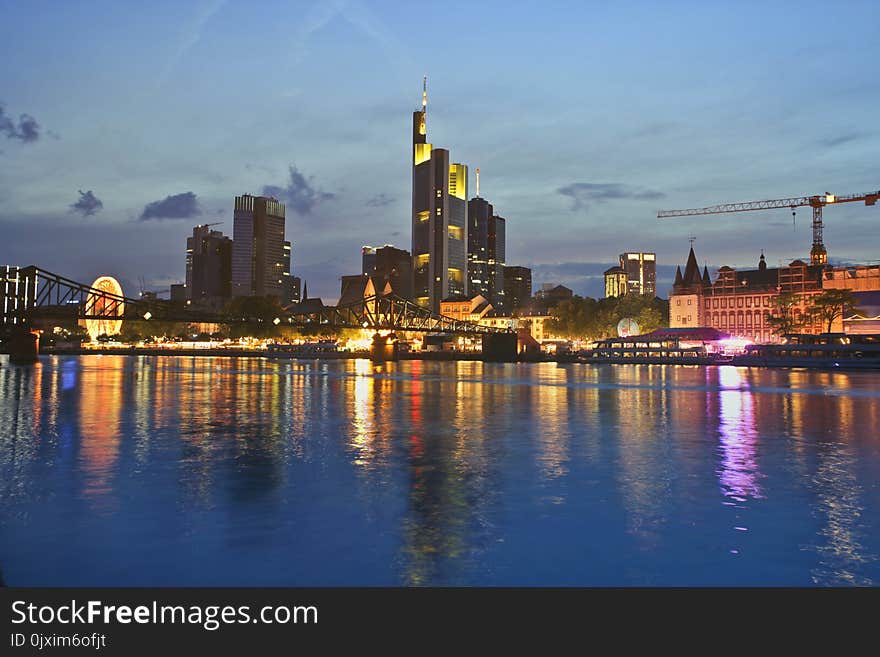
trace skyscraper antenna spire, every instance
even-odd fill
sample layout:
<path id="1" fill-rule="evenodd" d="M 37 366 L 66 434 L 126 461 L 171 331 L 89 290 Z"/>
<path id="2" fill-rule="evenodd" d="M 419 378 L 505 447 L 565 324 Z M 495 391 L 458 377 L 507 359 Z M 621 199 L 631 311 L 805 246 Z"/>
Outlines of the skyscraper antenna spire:
<path id="1" fill-rule="evenodd" d="M 423 90 L 422 107 L 422 111 L 426 113 L 427 101 L 427 74 L 423 78 Z"/>
<path id="2" fill-rule="evenodd" d="M 476 167 L 476 196 L 480 198 L 480 169 Z"/>

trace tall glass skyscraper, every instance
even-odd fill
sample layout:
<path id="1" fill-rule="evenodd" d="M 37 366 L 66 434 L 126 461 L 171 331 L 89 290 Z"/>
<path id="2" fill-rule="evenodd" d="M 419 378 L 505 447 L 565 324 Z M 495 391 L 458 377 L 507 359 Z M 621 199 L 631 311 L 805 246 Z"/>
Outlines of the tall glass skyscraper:
<path id="1" fill-rule="evenodd" d="M 413 294 L 417 303 L 439 313 L 440 300 L 450 296 L 468 294 L 467 269 L 467 214 L 468 168 L 464 164 L 450 163 L 448 149 L 433 148 L 427 141 L 426 120 L 427 95 L 425 82 L 423 88 L 422 108 L 413 113 L 412 245 L 413 275 Z"/>

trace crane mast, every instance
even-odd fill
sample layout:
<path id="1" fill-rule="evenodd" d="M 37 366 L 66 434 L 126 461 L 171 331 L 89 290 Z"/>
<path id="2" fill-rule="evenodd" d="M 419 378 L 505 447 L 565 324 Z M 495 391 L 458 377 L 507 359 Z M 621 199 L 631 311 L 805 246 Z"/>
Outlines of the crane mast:
<path id="1" fill-rule="evenodd" d="M 870 193 L 841 196 L 829 194 L 737 203 L 731 203 L 698 208 L 659 211 L 657 217 L 661 219 L 666 218 L 707 215 L 784 208 L 789 208 L 793 211 L 798 207 L 804 207 L 808 206 L 812 208 L 812 234 L 813 242 L 810 255 L 811 265 L 822 265 L 827 264 L 827 251 L 824 245 L 822 215 L 823 208 L 827 205 L 851 202 L 864 201 L 865 205 L 875 205 L 880 197 L 880 191 Z"/>

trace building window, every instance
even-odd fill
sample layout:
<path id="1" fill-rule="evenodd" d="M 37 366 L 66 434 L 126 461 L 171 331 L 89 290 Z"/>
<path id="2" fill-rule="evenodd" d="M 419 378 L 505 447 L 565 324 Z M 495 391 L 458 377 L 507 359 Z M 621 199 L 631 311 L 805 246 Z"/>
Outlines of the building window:
<path id="1" fill-rule="evenodd" d="M 676 317 L 676 323 L 680 323 L 681 321 L 681 317 L 682 316 L 678 315 Z"/>
<path id="2" fill-rule="evenodd" d="M 681 305 L 681 301 L 680 299 L 676 299 L 676 305 L 679 306 Z"/>
<path id="3" fill-rule="evenodd" d="M 691 305 L 691 301 L 693 301 L 689 298 L 688 297 L 687 304 L 687 305 Z"/>
<path id="4" fill-rule="evenodd" d="M 687 321 L 689 324 L 692 320 L 692 317 L 693 316 L 689 315 L 687 317 Z"/>

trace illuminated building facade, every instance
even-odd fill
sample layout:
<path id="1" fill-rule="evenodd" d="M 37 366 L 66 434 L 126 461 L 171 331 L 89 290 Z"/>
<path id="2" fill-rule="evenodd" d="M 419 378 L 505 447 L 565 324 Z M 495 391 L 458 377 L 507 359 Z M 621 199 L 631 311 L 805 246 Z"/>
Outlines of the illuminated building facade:
<path id="1" fill-rule="evenodd" d="M 235 198 L 233 242 L 232 253 L 232 296 L 274 296 L 283 299 L 289 292 L 285 285 L 285 271 L 289 274 L 289 250 L 285 252 L 285 230 L 285 205 L 276 199 L 246 194 Z"/>
<path id="2" fill-rule="evenodd" d="M 422 108 L 413 113 L 412 243 L 413 279 L 413 296 L 416 302 L 435 312 L 439 311 L 441 300 L 452 295 L 464 295 L 468 294 L 467 277 L 467 199 L 468 169 L 466 165 L 450 162 L 448 149 L 433 148 L 427 141 L 426 122 L 427 95 L 425 86 L 423 90 Z"/>
<path id="3" fill-rule="evenodd" d="M 505 295 L 505 308 L 508 312 L 512 312 L 528 303 L 532 296 L 532 274 L 530 268 L 519 266 L 505 266 L 503 269 L 503 283 Z"/>
<path id="4" fill-rule="evenodd" d="M 655 253 L 628 252 L 619 255 L 619 267 L 627 272 L 627 293 L 631 294 L 648 295 L 652 297 L 656 296 L 656 257 Z"/>
<path id="5" fill-rule="evenodd" d="M 389 283 L 394 293 L 404 298 L 413 299 L 413 282 L 412 259 L 411 255 L 408 251 L 396 248 L 390 244 L 380 247 L 364 246 L 362 250 L 362 273 L 373 278 L 377 291 L 385 289 L 385 283 Z"/>
<path id="6" fill-rule="evenodd" d="M 797 259 L 785 267 L 768 268 L 762 253 L 757 269 L 739 270 L 724 265 L 718 271 L 716 279 L 713 283 L 706 267 L 700 272 L 694 252 L 691 247 L 684 272 L 678 267 L 670 299 L 670 328 L 695 327 L 712 327 L 735 336 L 759 342 L 768 342 L 780 339 L 774 333 L 769 321 L 774 310 L 773 301 L 781 293 L 795 293 L 799 301 L 793 311 L 795 319 L 803 324 L 797 331 L 803 333 L 821 333 L 824 329 L 821 319 L 811 316 L 808 311 L 812 297 L 821 292 L 824 266 L 808 264 Z"/>
<path id="7" fill-rule="evenodd" d="M 220 231 L 211 230 L 209 225 L 199 225 L 194 227 L 192 236 L 187 238 L 186 273 L 186 293 L 189 300 L 198 303 L 207 303 L 228 299 L 231 295 L 232 265 L 232 240 Z"/>
<path id="8" fill-rule="evenodd" d="M 604 272 L 605 290 L 605 298 L 612 298 L 626 295 L 629 289 L 628 279 L 628 275 L 626 270 L 619 266 L 616 266 L 609 269 Z"/>
<path id="9" fill-rule="evenodd" d="M 453 319 L 461 321 L 468 321 L 477 323 L 489 314 L 493 309 L 491 302 L 482 295 L 478 294 L 471 298 L 465 296 L 459 295 L 447 298 L 441 301 L 440 306 L 440 314 Z"/>

